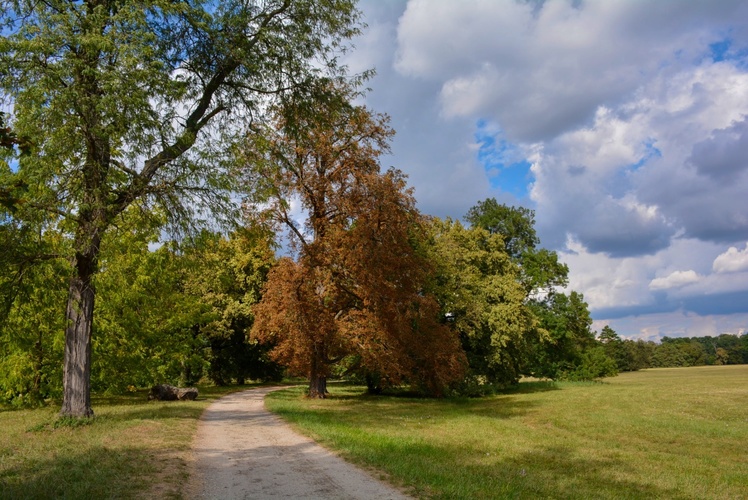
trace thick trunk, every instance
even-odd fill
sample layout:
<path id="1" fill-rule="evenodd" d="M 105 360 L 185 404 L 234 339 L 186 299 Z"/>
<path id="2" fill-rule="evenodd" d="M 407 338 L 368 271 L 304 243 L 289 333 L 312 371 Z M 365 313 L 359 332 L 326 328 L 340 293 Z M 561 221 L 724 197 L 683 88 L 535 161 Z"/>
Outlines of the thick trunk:
<path id="1" fill-rule="evenodd" d="M 327 381 L 324 362 L 319 359 L 319 353 L 322 349 L 321 346 L 317 346 L 311 364 L 309 389 L 308 394 L 310 398 L 325 398 L 327 393 L 326 385 Z"/>
<path id="2" fill-rule="evenodd" d="M 94 416 L 90 401 L 91 355 L 91 340 L 94 304 L 94 291 L 92 279 L 95 272 L 98 250 L 98 241 L 95 241 L 89 252 L 76 254 L 76 269 L 70 283 L 67 310 L 67 321 L 65 337 L 63 376 L 63 400 L 61 415 L 80 418 Z"/>
<path id="3" fill-rule="evenodd" d="M 327 380 L 326 376 L 317 375 L 310 377 L 309 394 L 309 398 L 325 398 L 327 393 L 326 384 Z"/>

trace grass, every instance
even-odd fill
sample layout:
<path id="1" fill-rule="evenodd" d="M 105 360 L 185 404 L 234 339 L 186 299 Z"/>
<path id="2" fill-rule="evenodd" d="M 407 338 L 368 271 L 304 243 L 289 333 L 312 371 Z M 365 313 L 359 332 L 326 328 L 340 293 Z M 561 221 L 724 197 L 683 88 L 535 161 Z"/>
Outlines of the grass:
<path id="1" fill-rule="evenodd" d="M 266 404 L 305 433 L 352 461 L 378 471 L 417 497 L 453 499 L 508 498 L 608 498 L 739 499 L 748 497 L 748 365 L 735 366 L 658 369 L 624 374 L 601 383 L 570 383 L 526 382 L 514 391 L 482 399 L 437 400 L 366 396 L 361 387 L 331 386 L 332 396 L 324 401 L 303 398 L 303 389 L 289 389 L 269 395 Z"/>
<path id="2" fill-rule="evenodd" d="M 361 387 L 331 385 L 332 398 L 322 401 L 305 399 L 303 387 L 270 394 L 266 404 L 311 436 L 350 459 L 381 474 L 419 498 L 710 498 L 739 499 L 748 497 L 748 365 L 738 366 L 661 369 L 625 374 L 601 383 L 526 382 L 514 391 L 482 399 L 431 400 L 402 397 L 373 397 L 364 395 Z M 202 410 L 217 397 L 246 387 L 202 388 L 198 402 L 147 402 L 145 391 L 126 396 L 94 397 L 95 418 L 82 424 L 57 418 L 58 407 L 32 410 L 0 410 L 0 498 L 182 498 L 188 473 L 189 449 Z"/>
<path id="3" fill-rule="evenodd" d="M 189 452 L 200 414 L 208 404 L 224 394 L 249 386 L 223 388 L 211 387 L 200 388 L 200 396 L 197 401 L 167 402 L 147 401 L 147 391 L 140 391 L 129 395 L 91 398 L 96 417 L 80 421 L 58 418 L 59 407 L 28 410 L 0 410 L 0 499 L 64 498 L 69 499 L 146 498 L 182 498 L 188 473 Z"/>

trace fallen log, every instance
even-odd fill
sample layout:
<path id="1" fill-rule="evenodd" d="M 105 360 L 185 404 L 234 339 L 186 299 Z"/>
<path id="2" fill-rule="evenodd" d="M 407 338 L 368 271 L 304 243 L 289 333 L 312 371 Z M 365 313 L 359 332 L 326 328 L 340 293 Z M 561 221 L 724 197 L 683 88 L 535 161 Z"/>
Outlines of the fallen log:
<path id="1" fill-rule="evenodd" d="M 195 400 L 198 395 L 198 388 L 181 388 L 165 384 L 159 384 L 154 386 L 153 386 L 149 393 L 148 400 L 170 401 L 179 400 Z"/>

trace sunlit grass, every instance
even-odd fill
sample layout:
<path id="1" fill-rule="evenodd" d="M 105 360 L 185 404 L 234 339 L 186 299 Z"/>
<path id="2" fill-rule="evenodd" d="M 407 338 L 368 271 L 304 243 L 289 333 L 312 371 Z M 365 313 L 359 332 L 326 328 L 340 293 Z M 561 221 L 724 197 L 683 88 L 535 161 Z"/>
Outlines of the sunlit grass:
<path id="1" fill-rule="evenodd" d="M 661 369 L 627 373 L 601 383 L 524 383 L 518 390 L 483 399 L 437 400 L 365 396 L 361 387 L 331 386 L 331 398 L 323 401 L 302 398 L 303 389 L 291 389 L 269 395 L 266 405 L 314 438 L 352 460 L 386 474 L 394 482 L 409 489 L 415 496 L 443 498 L 748 498 L 748 366 L 738 366 Z"/>
<path id="2" fill-rule="evenodd" d="M 127 396 L 93 397 L 92 404 L 96 417 L 77 425 L 70 421 L 61 421 L 58 416 L 59 407 L 30 410 L 0 410 L 0 498 L 38 499 L 55 498 L 83 499 L 118 498 L 181 498 L 188 473 L 187 460 L 199 417 L 207 405 L 225 393 L 247 387 L 201 388 L 198 401 L 148 402 L 145 390 Z"/>

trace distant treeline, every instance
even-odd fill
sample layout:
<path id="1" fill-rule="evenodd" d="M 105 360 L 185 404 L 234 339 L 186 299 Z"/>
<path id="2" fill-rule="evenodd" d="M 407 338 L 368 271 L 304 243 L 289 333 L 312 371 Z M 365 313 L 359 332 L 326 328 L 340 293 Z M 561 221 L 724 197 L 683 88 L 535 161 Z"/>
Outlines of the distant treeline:
<path id="1" fill-rule="evenodd" d="M 607 355 L 616 361 L 619 371 L 633 371 L 648 368 L 702 366 L 706 365 L 723 365 L 748 364 L 748 335 L 723 334 L 716 336 L 672 338 L 663 336 L 660 343 L 641 340 L 624 340 L 619 337 L 610 329 L 606 326 L 600 336 L 600 340 Z"/>

